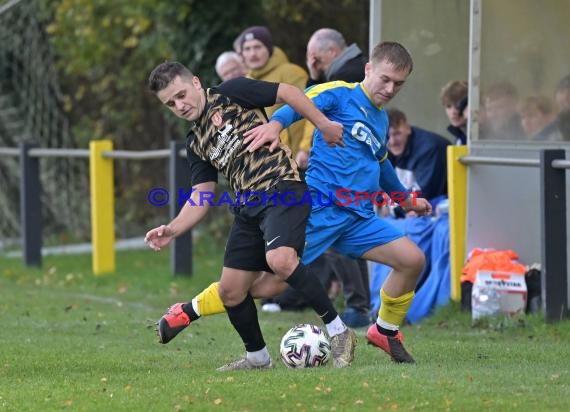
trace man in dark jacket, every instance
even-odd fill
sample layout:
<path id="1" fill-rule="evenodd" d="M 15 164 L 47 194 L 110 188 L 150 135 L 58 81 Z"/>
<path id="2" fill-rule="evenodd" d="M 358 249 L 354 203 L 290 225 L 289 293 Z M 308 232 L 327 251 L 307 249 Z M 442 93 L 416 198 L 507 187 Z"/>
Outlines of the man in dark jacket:
<path id="1" fill-rule="evenodd" d="M 307 66 L 309 71 L 310 77 L 307 82 L 307 86 L 335 80 L 339 80 L 349 82 L 359 82 L 363 80 L 364 76 L 364 69 L 367 59 L 363 54 L 359 47 L 353 43 L 348 47 L 342 34 L 336 30 L 329 28 L 321 28 L 312 35 L 307 46 Z"/>
<path id="2" fill-rule="evenodd" d="M 311 37 L 307 46 L 307 65 L 310 75 L 307 83 L 307 87 L 329 81 L 340 80 L 348 82 L 361 82 L 365 75 L 364 68 L 367 60 L 356 44 L 348 46 L 342 34 L 334 29 L 323 28 L 316 31 Z M 312 270 L 320 279 L 323 284 L 328 285 L 335 277 L 341 283 L 345 301 L 345 309 L 340 318 L 349 326 L 356 328 L 370 325 L 371 321 L 369 315 L 370 303 L 369 277 L 367 263 L 364 259 L 351 259 L 332 250 L 328 251 L 310 265 Z M 292 288 L 289 288 L 275 300 L 283 310 L 300 309 L 306 307 L 307 303 L 299 293 Z"/>
<path id="3" fill-rule="evenodd" d="M 433 211 L 441 198 L 447 195 L 447 180 L 446 153 L 447 147 L 450 143 L 447 139 L 435 133 L 410 125 L 404 113 L 397 109 L 389 109 L 388 113 L 389 117 L 389 139 L 388 143 L 389 157 L 401 182 L 407 190 L 421 191 L 421 196 L 431 202 Z"/>

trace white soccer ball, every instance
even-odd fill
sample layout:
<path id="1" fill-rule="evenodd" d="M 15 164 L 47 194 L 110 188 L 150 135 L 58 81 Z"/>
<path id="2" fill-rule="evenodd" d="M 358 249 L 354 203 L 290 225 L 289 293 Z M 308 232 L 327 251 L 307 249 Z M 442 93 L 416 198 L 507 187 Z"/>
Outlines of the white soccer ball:
<path id="1" fill-rule="evenodd" d="M 331 345 L 325 333 L 318 326 L 307 324 L 298 324 L 285 333 L 281 341 L 280 348 L 280 356 L 285 365 L 290 368 L 305 368 L 325 365 L 331 357 Z"/>

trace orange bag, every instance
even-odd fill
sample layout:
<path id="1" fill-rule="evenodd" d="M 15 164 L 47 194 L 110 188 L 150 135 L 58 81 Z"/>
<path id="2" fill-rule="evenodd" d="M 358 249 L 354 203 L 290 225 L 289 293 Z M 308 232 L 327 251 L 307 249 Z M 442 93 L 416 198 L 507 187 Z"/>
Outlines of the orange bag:
<path id="1" fill-rule="evenodd" d="M 525 266 L 518 262 L 518 255 L 512 250 L 499 250 L 474 248 L 471 252 L 468 259 L 462 271 L 461 282 L 469 282 L 474 283 L 475 281 L 476 274 L 478 270 L 507 272 L 521 274 L 525 274 L 527 270 Z"/>

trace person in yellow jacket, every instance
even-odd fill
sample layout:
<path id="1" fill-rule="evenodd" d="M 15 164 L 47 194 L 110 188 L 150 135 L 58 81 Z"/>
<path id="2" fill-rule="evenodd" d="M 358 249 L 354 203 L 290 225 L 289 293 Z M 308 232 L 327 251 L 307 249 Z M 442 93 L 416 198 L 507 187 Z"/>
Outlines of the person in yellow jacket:
<path id="1" fill-rule="evenodd" d="M 308 74 L 302 67 L 290 62 L 284 52 L 279 48 L 274 46 L 271 33 L 266 26 L 253 26 L 244 30 L 237 39 L 245 65 L 248 70 L 247 76 L 253 79 L 294 85 L 303 91 L 307 83 Z M 302 170 L 307 167 L 308 156 L 311 146 L 314 128 L 308 121 L 299 121 L 281 132 L 280 137 L 283 143 L 290 147 L 294 158 Z M 278 104 L 264 109 L 269 117 L 283 104 Z"/>

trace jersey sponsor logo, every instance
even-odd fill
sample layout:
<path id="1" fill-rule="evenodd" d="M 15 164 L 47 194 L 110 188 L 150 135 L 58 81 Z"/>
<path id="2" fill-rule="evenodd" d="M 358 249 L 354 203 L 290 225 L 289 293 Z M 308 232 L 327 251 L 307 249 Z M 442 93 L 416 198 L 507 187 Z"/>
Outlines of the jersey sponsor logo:
<path id="1" fill-rule="evenodd" d="M 367 126 L 360 122 L 355 122 L 353 126 L 351 131 L 351 135 L 356 139 L 368 145 L 371 149 L 374 154 L 378 153 L 382 147 L 385 142 L 384 136 L 381 139 L 382 143 L 376 138 L 372 132 Z"/>
<path id="2" fill-rule="evenodd" d="M 230 123 L 225 124 L 223 129 L 218 130 L 219 137 L 217 142 L 210 152 L 209 156 L 210 160 L 214 160 L 219 158 L 222 153 L 224 154 L 219 161 L 220 167 L 224 167 L 227 163 L 230 157 L 241 144 L 240 140 L 237 136 L 233 127 Z"/>

